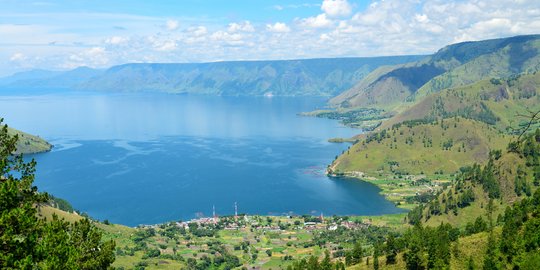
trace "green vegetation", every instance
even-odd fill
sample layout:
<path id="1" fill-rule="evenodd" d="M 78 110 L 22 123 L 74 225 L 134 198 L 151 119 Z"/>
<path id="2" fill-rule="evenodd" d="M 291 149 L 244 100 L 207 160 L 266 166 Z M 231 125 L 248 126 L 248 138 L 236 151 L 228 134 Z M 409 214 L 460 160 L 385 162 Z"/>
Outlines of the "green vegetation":
<path id="1" fill-rule="evenodd" d="M 382 127 L 389 127 L 398 123 L 420 119 L 427 121 L 431 120 L 458 116 L 483 122 L 495 126 L 501 130 L 512 131 L 509 127 L 520 127 L 528 120 L 521 115 L 525 115 L 530 111 L 540 111 L 540 87 L 540 73 L 535 72 L 531 74 L 520 74 L 504 79 L 487 79 L 465 86 L 447 89 L 428 96 L 416 104 L 387 121 L 383 123 Z"/>
<path id="2" fill-rule="evenodd" d="M 539 36 L 523 36 L 511 38 L 455 44 L 444 48 L 430 57 L 418 62 L 378 68 L 352 89 L 333 99 L 333 103 L 342 106 L 334 110 L 316 111 L 306 115 L 336 119 L 347 125 L 364 128 L 376 128 L 373 132 L 350 139 L 334 139 L 335 142 L 349 141 L 354 143 L 327 168 L 332 176 L 363 178 L 381 187 L 383 194 L 398 206 L 411 211 L 401 214 L 373 217 L 255 216 L 221 217 L 130 228 L 105 222 L 92 222 L 78 213 L 66 201 L 39 193 L 32 185 L 35 162 L 23 163 L 21 156 L 13 156 L 17 137 L 8 135 L 7 126 L 0 132 L 2 171 L 0 178 L 0 229 L 1 242 L 0 265 L 5 268 L 103 269 L 111 266 L 123 269 L 330 269 L 538 269 L 540 264 L 540 129 L 528 132 L 538 127 L 538 114 L 520 119 L 515 116 L 540 111 Z M 99 81 L 113 87 L 119 78 L 148 71 L 160 76 L 183 73 L 179 65 L 169 69 L 162 65 L 128 65 L 110 69 Z M 249 94 L 262 94 L 276 86 L 265 81 L 226 84 L 202 78 L 192 82 L 198 92 L 213 93 L 213 87 L 221 87 L 218 94 L 233 95 L 232 89 L 257 89 Z M 279 94 L 286 95 L 292 82 L 279 79 L 281 72 L 287 73 L 288 67 L 260 66 L 261 62 L 249 63 L 256 72 L 262 72 L 286 85 Z M 206 68 L 233 76 L 246 74 L 242 68 L 225 72 L 223 64 L 208 64 Z M 324 74 L 324 87 L 338 89 L 347 83 L 331 86 L 327 83 L 353 75 Z M 159 87 L 164 82 L 150 79 L 144 87 Z M 308 67 L 298 78 L 313 76 Z M 316 92 L 306 84 L 303 89 L 311 94 Z M 183 92 L 177 88 L 165 91 Z"/>
<path id="3" fill-rule="evenodd" d="M 476 121 L 456 117 L 448 119 L 426 123 L 422 121 L 408 122 L 391 127 L 378 132 L 374 132 L 355 144 L 329 166 L 329 172 L 336 175 L 344 175 L 356 177 L 370 177 L 378 179 L 409 179 L 423 177 L 433 178 L 443 175 L 456 173 L 461 167 L 487 161 L 491 149 L 503 149 L 512 136 L 503 134 L 491 126 Z"/>
<path id="4" fill-rule="evenodd" d="M 32 135 L 10 128 L 8 128 L 8 133 L 12 136 L 19 136 L 16 145 L 16 150 L 13 154 L 29 154 L 45 152 L 52 150 L 52 145 L 41 138 L 36 136 Z"/>
<path id="5" fill-rule="evenodd" d="M 417 62 L 385 69 L 384 71 L 378 70 L 376 74 L 366 76 L 366 81 L 361 81 L 354 87 L 332 99 L 330 103 L 336 106 L 346 107 L 377 108 L 399 111 L 408 103 L 418 101 L 430 94 L 446 89 L 470 84 L 480 80 L 494 78 L 503 78 L 522 73 L 531 73 L 537 71 L 539 67 L 540 57 L 538 53 L 540 46 L 540 36 L 532 35 L 473 42 L 467 42 L 450 45 L 440 50 L 435 54 Z"/>
<path id="6" fill-rule="evenodd" d="M 316 259 L 318 265 L 332 265 L 332 269 L 344 267 L 345 263 L 352 264 L 370 252 L 372 246 L 390 232 L 390 228 L 370 225 L 368 220 L 363 221 L 347 217 L 337 217 L 325 218 L 323 223 L 319 217 L 305 216 L 289 217 L 240 216 L 237 222 L 233 217 L 221 217 L 215 223 L 213 219 L 203 219 L 186 222 L 174 222 L 153 226 L 130 228 L 117 225 L 98 225 L 105 233 L 105 239 L 112 239 L 117 243 L 115 267 L 129 269 L 139 266 L 144 266 L 150 269 L 177 269 L 181 267 L 188 269 L 217 269 L 233 267 L 259 267 L 263 269 L 304 269 L 305 265 L 314 265 Z"/>
<path id="7" fill-rule="evenodd" d="M 87 218 L 71 223 L 60 219 L 55 215 L 47 221 L 38 217 L 38 206 L 48 201 L 47 194 L 39 193 L 33 183 L 36 162 L 32 161 L 25 164 L 21 155 L 12 156 L 16 149 L 17 136 L 10 136 L 7 126 L 1 124 L 0 120 L 0 244 L 0 268 L 5 269 L 107 269 L 114 260 L 114 241 L 102 242 L 101 233 Z"/>
<path id="8" fill-rule="evenodd" d="M 384 110 L 366 108 L 362 109 L 348 109 L 326 110 L 321 110 L 305 113 L 300 114 L 306 116 L 313 116 L 321 118 L 326 118 L 335 120 L 339 120 L 340 123 L 347 126 L 355 128 L 359 128 L 366 131 L 371 131 L 378 127 L 385 119 L 389 118 L 389 115 L 385 115 Z"/>

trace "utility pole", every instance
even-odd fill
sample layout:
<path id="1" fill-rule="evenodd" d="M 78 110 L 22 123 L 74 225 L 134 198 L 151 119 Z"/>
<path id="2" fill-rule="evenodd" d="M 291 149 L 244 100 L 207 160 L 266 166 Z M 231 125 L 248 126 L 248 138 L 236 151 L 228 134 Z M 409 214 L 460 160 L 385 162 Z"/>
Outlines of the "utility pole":
<path id="1" fill-rule="evenodd" d="M 236 201 L 234 205 L 235 207 L 235 214 L 234 219 L 235 217 L 235 222 L 237 222 L 238 218 L 238 212 L 237 203 Z"/>

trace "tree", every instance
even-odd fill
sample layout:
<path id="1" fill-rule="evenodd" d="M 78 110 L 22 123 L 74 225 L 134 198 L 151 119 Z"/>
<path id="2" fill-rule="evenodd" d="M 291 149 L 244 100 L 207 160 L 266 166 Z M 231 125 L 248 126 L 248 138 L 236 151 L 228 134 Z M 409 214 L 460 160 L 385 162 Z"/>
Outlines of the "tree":
<path id="1" fill-rule="evenodd" d="M 21 155 L 14 156 L 18 137 L 9 135 L 6 125 L 2 125 L 3 119 L 0 119 L 0 258 L 0 269 L 107 269 L 114 260 L 114 241 L 101 242 L 101 233 L 87 218 L 72 224 L 59 219 L 55 215 L 51 221 L 46 221 L 37 217 L 37 207 L 48 201 L 48 194 L 39 192 L 33 185 L 36 161 L 25 162 Z"/>
<path id="2" fill-rule="evenodd" d="M 385 248 L 386 254 L 386 264 L 395 264 L 398 251 L 395 238 L 392 234 L 390 234 L 387 240 L 386 245 L 386 250 Z"/>
<path id="3" fill-rule="evenodd" d="M 347 252 L 345 260 L 347 266 L 358 264 L 361 260 L 363 256 L 363 249 L 361 244 L 358 240 L 357 243 L 356 241 L 353 248 L 351 251 Z"/>
<path id="4" fill-rule="evenodd" d="M 468 260 L 467 267 L 468 270 L 474 270 L 475 268 L 474 260 L 473 259 L 472 255 L 470 255 Z"/>
<path id="5" fill-rule="evenodd" d="M 330 254 L 328 250 L 325 250 L 325 256 L 321 262 L 320 265 L 320 269 L 323 270 L 332 270 L 333 266 L 330 258 Z"/>
<path id="6" fill-rule="evenodd" d="M 493 231 L 491 230 L 488 236 L 488 241 L 486 253 L 484 259 L 483 265 L 483 269 L 490 270 L 494 270 L 499 269 L 496 256 L 496 244 L 494 236 Z"/>
<path id="7" fill-rule="evenodd" d="M 378 257 L 380 256 L 380 246 L 377 242 L 374 246 L 373 259 L 374 259 L 373 264 L 374 269 L 377 270 L 379 269 L 379 261 Z"/>

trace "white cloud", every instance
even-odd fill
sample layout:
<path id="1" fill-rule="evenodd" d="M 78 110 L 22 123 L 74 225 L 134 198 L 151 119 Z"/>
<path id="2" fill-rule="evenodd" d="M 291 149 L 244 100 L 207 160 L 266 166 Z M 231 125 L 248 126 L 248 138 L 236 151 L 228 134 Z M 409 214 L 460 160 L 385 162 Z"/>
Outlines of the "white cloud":
<path id="1" fill-rule="evenodd" d="M 431 53 L 450 43 L 525 34 L 537 34 L 540 27 L 540 5 L 537 0 L 454 0 L 374 0 L 365 9 L 353 14 L 347 10 L 357 1 L 331 1 L 317 0 L 320 4 L 281 5 L 287 14 L 302 10 L 317 15 L 300 17 L 288 20 L 256 22 L 239 19 L 231 24 L 227 18 L 183 18 L 170 23 L 163 17 L 144 17 L 125 14 L 37 14 L 27 15 L 0 14 L 4 23 L 0 23 L 0 74 L 26 68 L 41 68 L 48 69 L 71 68 L 83 65 L 100 68 L 128 62 L 198 62 L 224 60 L 285 59 L 308 57 L 364 56 Z M 36 17 L 41 18 L 41 23 L 32 23 Z M 97 31 L 88 31 L 88 25 L 92 25 Z M 123 27 L 122 31 L 115 29 L 119 25 Z"/>
<path id="2" fill-rule="evenodd" d="M 329 19 L 327 17 L 325 13 L 319 15 L 314 17 L 310 17 L 303 19 L 300 21 L 300 25 L 311 28 L 327 28 L 331 26 L 332 26 L 333 22 Z"/>
<path id="3" fill-rule="evenodd" d="M 350 4 L 349 4 L 347 0 L 324 0 L 321 6 L 321 10 L 330 17 L 343 17 L 348 16 L 352 13 L 352 8 Z"/>
<path id="4" fill-rule="evenodd" d="M 415 18 L 418 22 L 423 23 L 429 22 L 429 19 L 427 15 L 425 14 L 415 14 Z"/>
<path id="5" fill-rule="evenodd" d="M 167 30 L 172 31 L 173 31 L 177 30 L 180 26 L 179 22 L 176 20 L 167 20 L 166 25 Z"/>
<path id="6" fill-rule="evenodd" d="M 238 46 L 246 44 L 243 40 L 243 35 L 236 33 L 231 33 L 224 31 L 218 31 L 213 33 L 210 37 L 212 40 L 222 42 L 227 45 L 234 46 Z"/>
<path id="7" fill-rule="evenodd" d="M 208 32 L 207 28 L 203 26 L 198 26 L 196 27 L 192 27 L 188 28 L 188 32 L 193 34 L 194 36 L 199 37 L 206 35 Z"/>
<path id="8" fill-rule="evenodd" d="M 230 23 L 228 26 L 228 31 L 231 32 L 254 32 L 255 30 L 255 29 L 252 24 L 248 21 L 243 21 L 245 22 L 237 23 Z"/>
<path id="9" fill-rule="evenodd" d="M 290 27 L 286 24 L 281 22 L 277 22 L 274 24 L 268 24 L 267 23 L 266 28 L 269 32 L 280 33 L 286 33 L 291 31 Z"/>
<path id="10" fill-rule="evenodd" d="M 26 60 L 27 58 L 24 54 L 20 53 L 16 53 L 12 55 L 9 60 L 12 62 L 20 62 Z"/>
<path id="11" fill-rule="evenodd" d="M 175 41 L 169 40 L 168 41 L 156 43 L 155 49 L 158 51 L 172 51 L 176 49 L 177 48 L 177 44 Z"/>
<path id="12" fill-rule="evenodd" d="M 92 48 L 84 50 L 78 53 L 70 54 L 63 62 L 59 62 L 55 68 L 71 69 L 82 66 L 97 67 L 101 67 L 106 66 L 110 64 L 110 54 L 105 48 L 101 47 L 92 47 Z"/>
<path id="13" fill-rule="evenodd" d="M 115 45 L 119 45 L 125 43 L 129 41 L 129 38 L 118 36 L 112 36 L 114 37 L 107 38 L 105 41 L 106 44 Z"/>

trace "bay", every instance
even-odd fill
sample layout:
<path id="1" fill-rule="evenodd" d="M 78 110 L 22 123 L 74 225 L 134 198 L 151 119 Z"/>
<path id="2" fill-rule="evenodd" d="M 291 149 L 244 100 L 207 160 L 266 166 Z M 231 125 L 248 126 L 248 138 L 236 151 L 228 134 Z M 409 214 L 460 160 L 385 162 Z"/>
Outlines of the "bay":
<path id="1" fill-rule="evenodd" d="M 347 150 L 348 144 L 334 144 L 326 141 L 333 137 L 351 137 L 360 131 L 348 128 L 332 120 L 298 116 L 298 113 L 324 107 L 325 98 L 251 97 L 222 97 L 152 94 L 62 93 L 54 94 L 23 96 L 13 95 L 0 97 L 0 114 L 10 126 L 43 137 L 55 145 L 52 152 L 29 156 L 38 161 L 36 183 L 39 189 L 68 200 L 77 208 L 95 218 L 131 226 L 211 216 L 214 206 L 218 215 L 232 215 L 236 202 L 240 213 L 256 214 L 371 215 L 395 213 L 403 211 L 384 199 L 376 186 L 362 181 L 327 177 L 324 173 L 326 167 L 340 153 Z"/>

